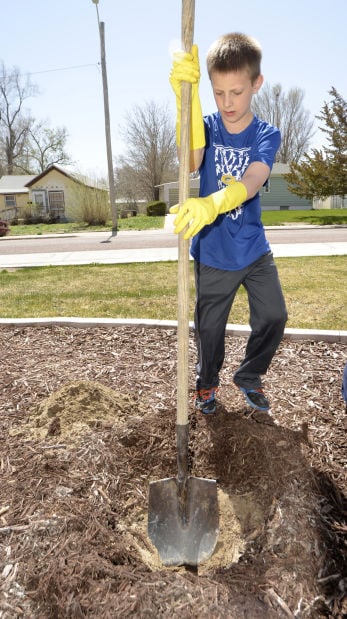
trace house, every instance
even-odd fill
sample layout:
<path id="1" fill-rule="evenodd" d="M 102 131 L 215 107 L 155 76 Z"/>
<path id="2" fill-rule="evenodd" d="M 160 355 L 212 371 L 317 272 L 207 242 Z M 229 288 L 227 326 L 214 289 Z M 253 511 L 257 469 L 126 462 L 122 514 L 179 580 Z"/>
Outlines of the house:
<path id="1" fill-rule="evenodd" d="M 260 193 L 261 206 L 264 211 L 271 210 L 311 210 L 313 207 L 312 201 L 298 196 L 290 191 L 284 175 L 289 173 L 291 167 L 287 164 L 279 163 L 274 163 L 270 176 L 266 184 L 261 188 Z"/>
<path id="2" fill-rule="evenodd" d="M 345 196 L 332 195 L 324 199 L 314 198 L 313 203 L 313 209 L 329 209 L 346 208 L 345 204 L 346 200 Z"/>
<path id="3" fill-rule="evenodd" d="M 289 171 L 289 164 L 274 163 L 270 176 L 265 186 L 261 188 L 260 195 L 261 205 L 264 210 L 297 210 L 312 209 L 312 200 L 301 198 L 289 191 L 287 183 L 284 177 Z M 166 202 L 168 208 L 178 203 L 178 197 L 179 185 L 177 181 L 176 182 L 166 183 L 159 186 L 159 200 Z M 190 197 L 198 197 L 199 193 L 199 178 L 192 178 L 190 181 Z"/>
<path id="4" fill-rule="evenodd" d="M 38 175 L 13 175 L 0 177 L 0 219 L 8 221 L 24 218 L 26 213 L 34 209 L 36 214 L 54 220 L 58 219 L 63 221 L 74 220 L 80 204 L 90 198 L 94 199 L 96 194 L 108 194 L 107 190 L 94 187 L 83 182 L 78 178 L 68 173 L 54 164 Z"/>
<path id="5" fill-rule="evenodd" d="M 23 211 L 27 206 L 30 199 L 29 190 L 25 184 L 35 178 L 33 175 L 10 175 L 8 176 L 4 176 L 0 178 L 0 219 L 7 221 L 11 221 L 17 217 L 19 212 Z"/>
<path id="6" fill-rule="evenodd" d="M 159 185 L 159 201 L 165 202 L 168 210 L 172 206 L 179 203 L 179 181 L 173 181 Z M 200 179 L 198 178 L 190 178 L 190 197 L 198 197 L 199 193 Z"/>

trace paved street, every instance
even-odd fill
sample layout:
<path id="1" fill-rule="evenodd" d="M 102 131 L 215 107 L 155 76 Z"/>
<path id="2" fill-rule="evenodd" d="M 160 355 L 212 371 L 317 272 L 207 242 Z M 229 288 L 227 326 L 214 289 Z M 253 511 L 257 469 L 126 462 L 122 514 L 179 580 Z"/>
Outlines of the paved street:
<path id="1" fill-rule="evenodd" d="M 109 232 L 95 232 L 27 237 L 0 237 L 0 255 L 54 252 L 89 251 L 110 251 L 114 250 L 171 247 L 177 247 L 177 237 L 173 232 L 164 230 L 151 230 L 147 231 L 120 231 L 113 238 Z M 267 228 L 266 235 L 272 245 L 277 244 L 343 242 L 347 242 L 347 227 L 299 227 L 289 226 L 277 228 Z"/>
<path id="2" fill-rule="evenodd" d="M 136 231 L 122 231 L 113 236 L 107 232 L 96 232 L 26 237 L 0 237 L 0 268 L 17 268 L 27 266 L 101 263 L 110 264 L 133 262 L 151 262 L 167 260 L 177 260 L 177 237 L 173 232 L 169 221 L 164 230 Z M 347 227 L 325 226 L 327 227 L 287 226 L 289 227 L 267 228 L 266 233 L 273 250 L 275 257 L 321 255 L 347 255 Z"/>

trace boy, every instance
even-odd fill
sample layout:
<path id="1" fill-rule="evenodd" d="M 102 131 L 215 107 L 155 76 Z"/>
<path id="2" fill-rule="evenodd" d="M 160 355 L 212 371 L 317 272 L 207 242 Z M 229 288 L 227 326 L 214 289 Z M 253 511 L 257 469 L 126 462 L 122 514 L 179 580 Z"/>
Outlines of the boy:
<path id="1" fill-rule="evenodd" d="M 243 34 L 233 33 L 220 37 L 208 50 L 207 67 L 218 111 L 202 118 L 198 89 L 200 74 L 197 46 L 193 46 L 190 54 L 181 52 L 175 55 L 170 81 L 176 95 L 177 113 L 177 142 L 179 150 L 180 131 L 181 81 L 192 83 L 191 135 L 191 171 L 200 169 L 200 197 L 187 199 L 180 207 L 171 207 L 170 212 L 175 214 L 175 232 L 179 233 L 187 227 L 184 238 L 192 238 L 191 253 L 195 262 L 196 305 L 195 310 L 195 327 L 198 355 L 195 406 L 206 414 L 214 413 L 216 408 L 215 398 L 219 383 L 219 372 L 224 361 L 226 324 L 238 288 L 243 284 L 248 294 L 251 331 L 244 358 L 233 377 L 234 382 L 241 390 L 250 406 L 259 410 L 269 410 L 270 404 L 264 393 L 260 376 L 266 373 L 283 335 L 287 314 L 277 271 L 261 220 L 259 190 L 268 179 L 280 142 L 279 130 L 255 117 L 251 110 L 252 96 L 258 92 L 263 82 L 260 68 L 261 48 L 255 40 Z"/>

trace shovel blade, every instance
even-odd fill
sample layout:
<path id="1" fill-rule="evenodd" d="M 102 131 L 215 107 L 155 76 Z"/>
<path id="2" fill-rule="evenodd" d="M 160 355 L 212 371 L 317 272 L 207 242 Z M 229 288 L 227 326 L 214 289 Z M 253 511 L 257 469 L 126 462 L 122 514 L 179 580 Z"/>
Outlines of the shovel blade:
<path id="1" fill-rule="evenodd" d="M 183 494 L 181 485 L 176 478 L 169 478 L 149 483 L 148 533 L 149 537 L 159 553 L 160 559 L 164 565 L 186 565 L 195 566 L 212 556 L 217 541 L 219 529 L 219 519 L 216 480 L 188 477 L 185 481 Z"/>

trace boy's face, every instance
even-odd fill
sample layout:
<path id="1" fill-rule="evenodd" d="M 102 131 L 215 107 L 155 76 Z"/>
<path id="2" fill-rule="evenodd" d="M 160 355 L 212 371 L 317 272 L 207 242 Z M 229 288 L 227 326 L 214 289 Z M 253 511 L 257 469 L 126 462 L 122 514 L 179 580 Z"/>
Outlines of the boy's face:
<path id="1" fill-rule="evenodd" d="M 253 117 L 250 107 L 253 95 L 257 93 L 263 82 L 263 77 L 261 74 L 253 83 L 246 68 L 245 69 L 235 72 L 218 72 L 216 71 L 211 74 L 211 82 L 214 96 L 219 113 L 220 112 L 224 126 L 229 133 L 239 133 L 245 129 L 250 123 Z"/>

